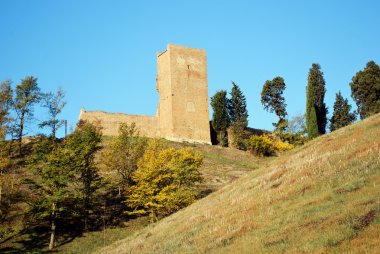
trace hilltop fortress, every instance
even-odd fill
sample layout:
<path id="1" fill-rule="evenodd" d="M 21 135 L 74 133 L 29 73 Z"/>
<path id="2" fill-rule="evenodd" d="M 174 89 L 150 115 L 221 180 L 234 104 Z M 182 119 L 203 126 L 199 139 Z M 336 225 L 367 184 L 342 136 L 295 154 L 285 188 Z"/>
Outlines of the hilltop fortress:
<path id="1" fill-rule="evenodd" d="M 101 111 L 86 111 L 83 107 L 80 113 L 79 120 L 85 120 L 93 123 L 98 122 L 101 126 L 104 135 L 114 136 L 118 134 L 118 130 L 120 123 L 135 123 L 139 130 L 141 135 L 154 138 L 164 138 L 169 140 L 181 142 L 185 141 L 190 142 L 211 144 L 210 131 L 207 75 L 206 51 L 204 50 L 169 44 L 166 51 L 157 54 L 157 66 L 158 72 L 156 80 L 156 87 L 159 94 L 159 102 L 156 116 L 133 115 L 117 113 L 108 113 Z"/>

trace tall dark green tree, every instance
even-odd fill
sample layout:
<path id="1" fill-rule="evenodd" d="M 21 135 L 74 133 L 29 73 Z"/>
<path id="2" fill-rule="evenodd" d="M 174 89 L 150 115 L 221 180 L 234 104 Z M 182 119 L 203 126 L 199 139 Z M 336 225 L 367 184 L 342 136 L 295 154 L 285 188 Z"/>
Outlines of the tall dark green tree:
<path id="1" fill-rule="evenodd" d="M 87 122 L 80 121 L 78 124 L 76 129 L 73 134 L 66 139 L 66 146 L 69 151 L 71 151 L 71 165 L 74 167 L 78 177 L 77 182 L 78 182 L 77 187 L 79 199 L 81 200 L 83 205 L 84 226 L 87 231 L 90 212 L 95 205 L 94 193 L 100 188 L 102 183 L 98 168 L 95 163 L 95 155 L 101 148 L 100 144 L 102 135 L 100 129 L 94 125 Z"/>
<path id="2" fill-rule="evenodd" d="M 281 131 L 285 130 L 287 126 L 287 122 L 286 117 L 287 116 L 285 99 L 282 94 L 286 87 L 283 77 L 276 77 L 271 81 L 267 80 L 263 86 L 261 94 L 261 102 L 264 107 L 264 109 L 270 112 L 275 112 L 279 119 L 277 123 L 273 123 L 273 125 L 277 130 Z"/>
<path id="3" fill-rule="evenodd" d="M 380 112 L 380 67 L 373 61 L 369 61 L 363 71 L 357 72 L 355 76 L 352 78 L 352 82 L 350 83 L 351 91 L 351 95 L 357 105 L 359 114 L 361 119 L 363 119 L 369 116 Z"/>
<path id="4" fill-rule="evenodd" d="M 73 199 L 75 195 L 73 191 L 75 182 L 75 175 L 76 173 L 72 158 L 71 151 L 63 146 L 52 146 L 51 141 L 45 138 L 41 138 L 33 147 L 33 153 L 29 161 L 29 165 L 34 176 L 26 181 L 34 191 L 35 198 L 31 198 L 32 207 L 28 214 L 33 218 L 37 220 L 45 221 L 50 223 L 50 234 L 49 251 L 55 247 L 57 227 L 59 229 L 58 220 L 64 220 L 71 209 L 69 200 Z"/>
<path id="5" fill-rule="evenodd" d="M 240 149 L 244 149 L 245 145 L 243 138 L 245 129 L 248 125 L 248 113 L 246 105 L 246 99 L 243 93 L 239 87 L 236 83 L 232 81 L 232 87 L 230 93 L 230 98 L 228 101 L 228 111 L 230 119 L 230 124 L 231 126 L 229 134 L 232 134 L 228 138 L 231 145 L 236 148 Z"/>
<path id="6" fill-rule="evenodd" d="M 232 88 L 230 94 L 231 98 L 228 101 L 228 111 L 231 123 L 233 124 L 236 123 L 245 127 L 247 127 L 248 123 L 248 113 L 246 105 L 246 99 L 243 93 L 235 82 L 232 81 Z"/>
<path id="7" fill-rule="evenodd" d="M 348 100 L 343 98 L 343 97 L 339 91 L 336 95 L 336 97 L 334 105 L 334 110 L 333 115 L 330 121 L 331 122 L 330 126 L 330 130 L 333 131 L 348 125 L 355 121 L 356 117 L 355 113 L 351 113 L 351 105 L 349 105 Z"/>
<path id="8" fill-rule="evenodd" d="M 24 130 L 25 124 L 28 119 L 33 116 L 33 108 L 35 104 L 41 99 L 40 93 L 40 89 L 37 83 L 37 78 L 32 76 L 28 76 L 22 80 L 20 85 L 16 85 L 16 95 L 14 99 L 14 107 L 17 114 L 18 122 L 16 130 L 16 136 L 18 140 L 19 148 L 19 154 L 21 154 L 22 138 L 24 134 Z"/>
<path id="9" fill-rule="evenodd" d="M 325 82 L 321 68 L 319 64 L 313 63 L 309 71 L 308 78 L 307 90 L 306 111 L 306 121 L 308 133 L 309 138 L 314 138 L 319 135 L 326 134 L 327 116 L 328 110 L 324 102 L 324 98 L 326 91 Z M 316 118 L 316 122 L 314 119 L 314 113 Z"/>
<path id="10" fill-rule="evenodd" d="M 214 96 L 211 97 L 211 105 L 213 110 L 212 125 L 214 129 L 217 133 L 218 138 L 218 142 L 224 146 L 227 145 L 227 136 L 226 138 L 227 129 L 230 125 L 230 121 L 228 113 L 228 104 L 227 93 L 225 90 L 221 90 L 216 92 Z"/>

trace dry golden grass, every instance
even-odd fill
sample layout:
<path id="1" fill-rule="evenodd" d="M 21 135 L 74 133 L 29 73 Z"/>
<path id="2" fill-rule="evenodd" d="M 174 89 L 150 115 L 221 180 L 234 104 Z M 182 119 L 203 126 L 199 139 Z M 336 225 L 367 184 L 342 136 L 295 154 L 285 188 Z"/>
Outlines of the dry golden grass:
<path id="1" fill-rule="evenodd" d="M 100 250 L 99 253 L 281 253 L 376 253 L 380 248 L 380 114 L 319 138 L 278 158 L 271 159 L 255 170 L 188 207 L 164 219 L 141 230 L 129 237 Z"/>

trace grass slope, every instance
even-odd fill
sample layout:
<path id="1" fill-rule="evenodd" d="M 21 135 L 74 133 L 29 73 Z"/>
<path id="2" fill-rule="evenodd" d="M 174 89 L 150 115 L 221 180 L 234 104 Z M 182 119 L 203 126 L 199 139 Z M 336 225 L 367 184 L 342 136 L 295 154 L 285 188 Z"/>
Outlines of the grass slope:
<path id="1" fill-rule="evenodd" d="M 279 252 L 302 253 L 323 253 L 328 252 L 343 253 L 373 253 L 380 249 L 380 114 L 363 121 L 316 139 L 304 146 L 278 158 L 272 160 L 247 175 L 188 207 L 158 222 L 138 231 L 131 236 L 100 250 L 99 253 L 266 253 Z"/>
<path id="2" fill-rule="evenodd" d="M 224 148 L 215 146 L 173 143 L 169 145 L 176 147 L 190 146 L 204 155 L 204 160 L 201 171 L 205 181 L 201 184 L 200 188 L 205 195 L 217 190 L 259 167 L 259 164 L 265 162 L 265 159 L 253 158 L 250 154 L 234 149 Z M 89 232 L 66 243 L 57 246 L 56 251 L 60 253 L 70 254 L 79 253 L 83 254 L 87 253 L 91 253 L 106 246 L 111 243 L 129 236 L 148 225 L 148 217 L 143 217 L 125 222 L 123 227 L 108 227 L 103 231 Z"/>
<path id="3" fill-rule="evenodd" d="M 215 146 L 203 145 L 185 144 L 169 142 L 169 146 L 179 147 L 190 146 L 204 155 L 204 160 L 201 170 L 204 180 L 200 185 L 201 196 L 205 196 L 236 180 L 240 177 L 258 168 L 260 164 L 265 162 L 265 159 L 253 158 L 250 154 L 234 149 L 224 148 Z M 74 231 L 72 232 L 58 232 L 55 252 L 62 253 L 91 253 L 97 249 L 107 246 L 111 243 L 124 238 L 145 227 L 148 223 L 148 217 L 143 217 L 135 219 L 130 219 L 119 225 L 111 224 L 105 219 L 103 230 L 83 233 Z M 47 252 L 47 247 L 50 235 L 47 228 L 37 227 L 25 227 L 23 219 L 23 214 L 27 206 L 25 202 L 21 200 L 12 208 L 11 215 L 5 223 L 0 225 L 0 232 L 7 229 L 11 229 L 13 231 L 4 237 L 0 236 L 0 253 L 42 253 Z M 99 163 L 98 165 L 105 178 L 110 178 L 115 177 L 115 173 L 110 172 L 105 169 L 103 164 Z M 14 174 L 14 178 L 21 180 L 28 172 L 28 168 L 19 168 L 22 170 Z M 109 149 L 110 137 L 104 137 L 103 142 L 104 149 Z"/>

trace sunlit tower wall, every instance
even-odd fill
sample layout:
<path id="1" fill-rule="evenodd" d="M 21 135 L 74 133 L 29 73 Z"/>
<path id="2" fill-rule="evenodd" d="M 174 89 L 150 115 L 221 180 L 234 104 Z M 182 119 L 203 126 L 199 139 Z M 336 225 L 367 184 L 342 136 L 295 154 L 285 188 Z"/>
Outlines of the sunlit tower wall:
<path id="1" fill-rule="evenodd" d="M 207 70 L 206 51 L 204 50 L 168 44 L 166 51 L 157 54 L 157 64 L 158 68 L 157 81 L 157 89 L 159 93 L 159 98 L 158 115 L 160 132 L 161 136 L 174 141 L 185 141 L 211 144 L 209 118 L 208 86 L 207 79 Z"/>

